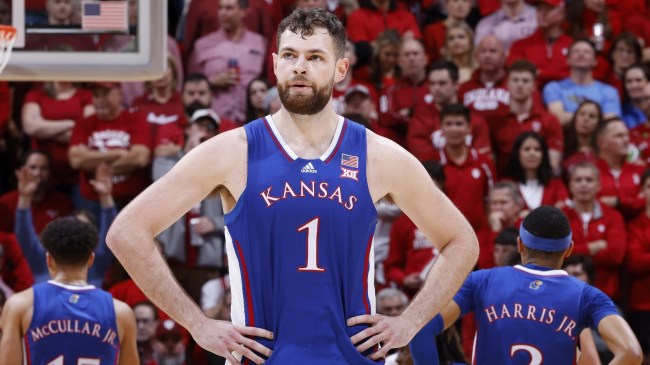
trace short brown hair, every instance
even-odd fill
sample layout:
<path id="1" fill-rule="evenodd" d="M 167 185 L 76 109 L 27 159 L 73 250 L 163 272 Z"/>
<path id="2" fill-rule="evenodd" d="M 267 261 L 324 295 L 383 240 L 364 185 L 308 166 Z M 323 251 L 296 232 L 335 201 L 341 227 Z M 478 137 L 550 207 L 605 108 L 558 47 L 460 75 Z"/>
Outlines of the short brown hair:
<path id="1" fill-rule="evenodd" d="M 322 9 L 317 8 L 315 9 L 296 9 L 279 24 L 277 36 L 278 50 L 280 47 L 281 34 L 288 30 L 297 34 L 304 38 L 313 35 L 314 31 L 319 28 L 325 29 L 331 37 L 333 42 L 336 60 L 341 59 L 345 56 L 346 36 L 346 32 L 344 27 L 338 18 L 330 12 Z"/>
<path id="2" fill-rule="evenodd" d="M 537 68 L 534 64 L 524 59 L 520 59 L 516 61 L 508 68 L 508 73 L 517 72 L 528 72 L 532 74 L 534 79 L 537 75 L 538 70 Z"/>

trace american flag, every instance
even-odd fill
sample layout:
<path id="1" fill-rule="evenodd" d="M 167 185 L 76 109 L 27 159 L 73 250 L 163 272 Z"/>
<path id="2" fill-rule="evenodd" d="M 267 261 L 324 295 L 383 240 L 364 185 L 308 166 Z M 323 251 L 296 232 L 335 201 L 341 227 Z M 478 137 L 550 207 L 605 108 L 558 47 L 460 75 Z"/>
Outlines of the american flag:
<path id="1" fill-rule="evenodd" d="M 127 1 L 86 1 L 83 3 L 82 24 L 82 29 L 103 30 L 128 30 Z"/>
<path id="2" fill-rule="evenodd" d="M 358 168 L 358 157 L 353 155 L 343 154 L 342 153 L 341 165 L 353 168 Z"/>

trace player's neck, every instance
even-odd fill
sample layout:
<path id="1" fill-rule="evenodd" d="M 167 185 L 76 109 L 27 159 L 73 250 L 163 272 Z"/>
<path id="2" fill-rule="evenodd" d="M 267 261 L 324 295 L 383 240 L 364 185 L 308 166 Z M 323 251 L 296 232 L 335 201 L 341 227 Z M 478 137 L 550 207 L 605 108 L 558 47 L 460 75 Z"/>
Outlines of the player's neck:
<path id="1" fill-rule="evenodd" d="M 523 258 L 522 263 L 524 265 L 532 264 L 541 267 L 555 269 L 561 269 L 561 265 L 562 265 L 561 261 L 559 262 L 554 261 L 556 260 L 549 260 L 535 257 L 531 258 L 525 257 L 527 258 Z"/>
<path id="2" fill-rule="evenodd" d="M 62 284 L 73 286 L 84 286 L 88 285 L 87 278 L 87 268 L 57 268 L 55 272 L 51 272 L 51 276 L 53 280 Z"/>
<path id="3" fill-rule="evenodd" d="M 339 121 L 339 116 L 334 112 L 330 101 L 321 111 L 313 115 L 306 115 L 290 113 L 283 106 L 277 113 L 272 116 L 274 122 L 282 138 L 288 143 L 291 148 L 299 157 L 308 159 L 317 158 L 322 155 L 329 146 L 334 135 Z"/>

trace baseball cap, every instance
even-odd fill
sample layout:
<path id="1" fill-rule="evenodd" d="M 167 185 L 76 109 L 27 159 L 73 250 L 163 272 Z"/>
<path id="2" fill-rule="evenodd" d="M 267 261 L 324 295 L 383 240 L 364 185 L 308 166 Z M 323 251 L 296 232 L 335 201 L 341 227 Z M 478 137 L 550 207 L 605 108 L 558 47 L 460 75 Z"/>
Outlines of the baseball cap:
<path id="1" fill-rule="evenodd" d="M 564 2 L 564 0 L 533 0 L 533 5 L 545 4 L 555 7 L 562 5 Z"/>
<path id="2" fill-rule="evenodd" d="M 353 86 L 349 88 L 345 91 L 344 96 L 347 100 L 352 94 L 356 93 L 360 93 L 368 97 L 370 97 L 370 92 L 368 88 L 366 86 L 358 84 Z"/>
<path id="3" fill-rule="evenodd" d="M 200 109 L 195 111 L 192 115 L 190 119 L 190 124 L 197 122 L 202 119 L 209 119 L 212 123 L 207 127 L 212 130 L 217 129 L 221 122 L 220 118 L 216 112 L 211 109 L 207 108 L 205 109 Z"/>
<path id="4" fill-rule="evenodd" d="M 168 319 L 163 321 L 159 321 L 159 323 L 156 329 L 155 338 L 162 341 L 170 339 L 178 342 L 183 339 L 183 332 L 181 326 L 172 320 Z"/>

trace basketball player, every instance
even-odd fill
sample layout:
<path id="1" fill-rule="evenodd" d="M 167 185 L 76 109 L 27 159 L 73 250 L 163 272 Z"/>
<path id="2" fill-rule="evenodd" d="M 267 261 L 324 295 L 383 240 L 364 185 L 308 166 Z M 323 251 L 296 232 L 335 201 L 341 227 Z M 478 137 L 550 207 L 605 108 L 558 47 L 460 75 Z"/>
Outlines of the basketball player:
<path id="1" fill-rule="evenodd" d="M 573 248 L 572 236 L 569 221 L 560 209 L 550 206 L 542 206 L 532 211 L 524 220 L 519 230 L 518 249 L 521 254 L 522 264 L 511 267 L 503 267 L 473 272 L 453 299 L 434 320 L 417 335 L 411 344 L 415 364 L 429 364 L 432 353 L 428 348 L 435 334 L 448 327 L 462 315 L 475 311 L 477 330 L 472 364 L 575 364 L 577 343 L 583 328 L 597 328 L 608 347 L 616 355 L 611 364 L 641 364 L 643 357 L 640 346 L 630 327 L 619 314 L 611 299 L 598 289 L 575 278 L 560 269 L 564 258 L 570 255 Z"/>
<path id="2" fill-rule="evenodd" d="M 0 364 L 7 365 L 34 364 L 59 365 L 139 364 L 136 346 L 136 328 L 134 313 L 125 303 L 115 300 L 108 293 L 87 284 L 88 270 L 94 260 L 94 251 L 98 242 L 98 235 L 94 227 L 74 217 L 57 218 L 47 225 L 40 236 L 46 251 L 47 264 L 52 280 L 38 284 L 11 297 L 7 302 L 0 320 L 2 335 L 0 342 Z"/>
<path id="3" fill-rule="evenodd" d="M 120 213 L 109 233 L 108 245 L 149 298 L 179 323 L 188 329 L 199 345 L 237 364 L 240 354 L 256 363 L 281 364 L 376 364 L 389 350 L 403 345 L 449 301 L 477 260 L 477 239 L 467 221 L 435 186 L 420 162 L 399 146 L 334 113 L 331 100 L 333 84 L 345 78 L 349 64 L 344 55 L 346 39 L 344 27 L 332 13 L 319 9 L 299 9 L 283 20 L 278 31 L 279 48 L 273 59 L 283 108 L 276 113 L 210 139 L 193 150 Z M 192 302 L 173 279 L 167 266 L 154 248 L 153 238 L 215 189 L 221 194 L 225 212 L 225 232 L 231 282 L 233 323 L 207 319 L 197 305 Z M 377 218 L 374 203 L 387 198 L 397 203 L 441 253 L 420 292 L 399 317 L 373 316 L 375 304 L 372 238 Z M 368 327 L 367 340 L 357 349 L 350 338 Z"/>

